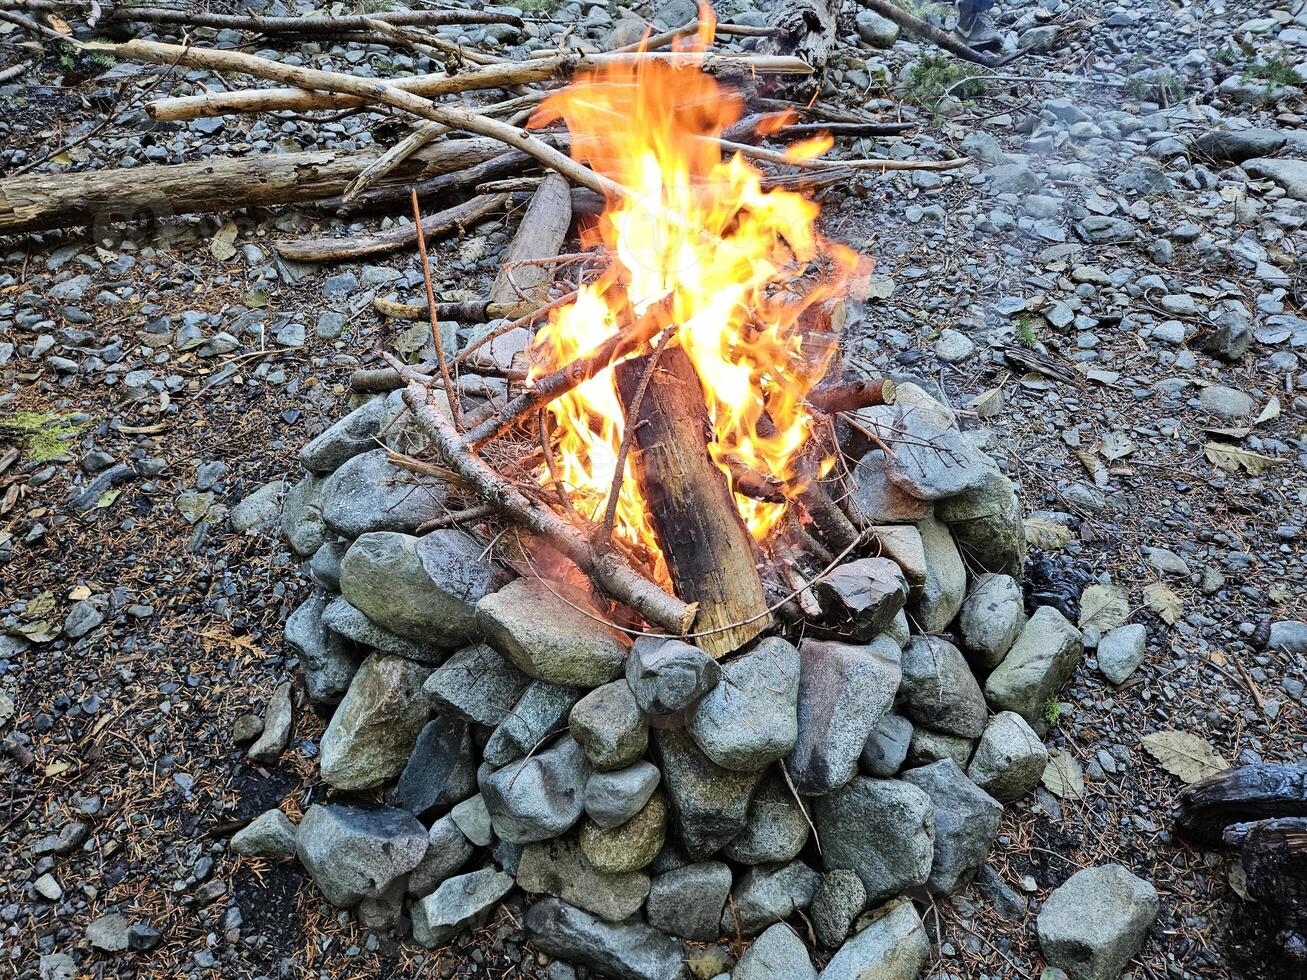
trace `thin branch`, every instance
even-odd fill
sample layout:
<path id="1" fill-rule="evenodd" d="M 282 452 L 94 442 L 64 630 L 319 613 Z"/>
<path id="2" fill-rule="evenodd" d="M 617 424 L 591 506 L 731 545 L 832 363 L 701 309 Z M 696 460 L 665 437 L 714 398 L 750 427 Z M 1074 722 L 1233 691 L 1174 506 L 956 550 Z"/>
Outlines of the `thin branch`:
<path id="1" fill-rule="evenodd" d="M 454 426 L 456 430 L 461 428 L 461 412 L 455 387 L 452 381 L 445 355 L 437 317 L 437 310 L 421 212 L 417 192 L 413 190 L 411 198 L 415 229 L 420 255 L 430 316 L 432 335 L 440 375 L 443 381 Z"/>

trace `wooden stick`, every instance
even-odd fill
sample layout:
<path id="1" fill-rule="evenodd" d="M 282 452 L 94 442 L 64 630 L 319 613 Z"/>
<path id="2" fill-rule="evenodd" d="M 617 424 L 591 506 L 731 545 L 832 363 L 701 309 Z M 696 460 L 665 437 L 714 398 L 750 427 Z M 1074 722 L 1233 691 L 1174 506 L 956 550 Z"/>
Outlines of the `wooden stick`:
<path id="1" fill-rule="evenodd" d="M 393 252 L 413 243 L 418 238 L 416 225 L 397 224 L 388 229 L 369 235 L 334 238 L 302 238 L 273 244 L 273 248 L 284 258 L 302 262 L 332 262 Z M 422 224 L 424 236 L 440 236 L 455 230 L 459 230 L 507 207 L 513 195 L 506 193 L 477 196 L 467 201 L 425 217 Z M 426 315 L 426 307 L 422 307 L 422 317 Z M 416 198 L 416 189 L 411 194 Z"/>
<path id="2" fill-rule="evenodd" d="M 861 379 L 859 380 L 818 386 L 808 393 L 807 403 L 827 415 L 855 411 L 860 408 L 893 403 L 895 387 L 894 382 L 888 379 Z"/>
<path id="3" fill-rule="evenodd" d="M 498 508 L 490 504 L 482 504 L 448 513 L 435 518 L 421 525 L 417 529 L 416 534 L 420 536 L 434 530 L 485 519 L 489 517 L 495 516 L 499 513 Z"/>
<path id="4" fill-rule="evenodd" d="M 705 71 L 728 69 L 765 74 L 811 74 L 811 69 L 798 57 L 691 53 L 624 53 L 620 54 L 569 55 L 492 65 L 453 75 L 438 73 L 401 77 L 386 87 L 429 98 L 473 90 L 504 88 L 549 81 L 580 71 L 659 60 L 675 65 L 698 67 Z M 382 83 L 346 88 L 336 85 L 316 84 L 294 77 L 301 72 L 312 72 L 320 76 L 336 74 L 300 68 L 295 73 L 263 74 L 258 76 L 295 85 L 291 88 L 242 90 L 157 100 L 146 105 L 147 112 L 156 121 L 183 121 L 204 117 L 235 113 L 280 110 L 303 111 L 326 108 L 339 109 L 352 108 L 378 102 L 409 108 L 379 97 L 377 92 Z M 230 61 L 225 69 L 260 74 Z M 124 51 L 124 59 L 150 60 Z M 122 46 L 91 44 L 94 49 L 103 50 Z M 133 41 L 126 44 L 152 45 L 158 42 Z M 369 81 L 353 76 L 347 76 L 361 82 Z M 206 57 L 214 52 L 204 49 Z"/>
<path id="5" fill-rule="evenodd" d="M 971 162 L 969 156 L 950 160 L 934 161 L 877 159 L 832 160 L 812 159 L 792 159 L 784 153 L 741 143 L 736 143 L 712 137 L 700 137 L 715 141 L 726 151 L 776 164 L 811 170 L 822 170 L 836 168 L 849 169 L 902 170 L 931 170 L 935 171 L 957 169 Z"/>
<path id="6" fill-rule="evenodd" d="M 649 356 L 643 358 L 644 368 L 626 410 L 628 422 L 624 427 L 612 480 L 606 502 L 602 529 L 600 533 L 602 540 L 610 540 L 613 534 L 617 510 L 633 433 L 636 427 L 650 380 L 661 356 L 674 331 L 666 330 Z"/>
<path id="7" fill-rule="evenodd" d="M 507 13 L 465 10 L 427 10 L 382 12 L 362 15 L 297 17 L 220 14 L 202 10 L 186 10 L 125 5 L 112 8 L 104 20 L 178 25 L 250 31 L 267 34 L 286 33 L 301 35 L 330 34 L 366 27 L 369 20 L 378 20 L 394 25 L 442 26 L 465 24 L 507 24 L 520 28 L 524 26 L 521 17 Z M 50 0 L 6 0 L 6 5 L 32 10 L 64 12 L 81 5 Z"/>
<path id="8" fill-rule="evenodd" d="M 534 262 L 558 255 L 572 222 L 571 198 L 567 181 L 555 172 L 546 175 L 533 194 L 511 242 L 503 257 L 501 265 L 488 295 L 488 302 L 499 304 L 526 301 L 537 307 L 546 303 L 555 269 Z"/>
<path id="9" fill-rule="evenodd" d="M 417 242 L 419 249 L 428 305 L 433 343 L 436 354 L 438 368 L 446 393 L 455 430 L 461 429 L 461 413 L 457 394 L 451 379 L 437 317 L 437 312 L 428 254 L 426 246 L 426 236 L 417 194 L 415 190 L 412 194 L 412 205 Z"/>
<path id="10" fill-rule="evenodd" d="M 578 292 L 573 290 L 533 310 L 524 313 L 517 319 L 501 325 L 469 344 L 455 360 L 455 364 L 461 364 L 483 345 L 520 327 L 529 325 L 554 310 L 571 303 L 577 298 Z"/>
<path id="11" fill-rule="evenodd" d="M 545 537 L 584 572 L 605 593 L 639 613 L 645 620 L 675 635 L 684 634 L 693 622 L 698 609 L 663 591 L 638 573 L 612 549 L 600 550 L 594 548 L 579 531 L 541 503 L 531 499 L 492 470 L 465 446 L 449 420 L 429 405 L 427 388 L 419 382 L 412 382 L 405 389 L 404 398 L 419 426 L 431 441 L 438 456 L 470 489 L 508 518 Z M 396 361 L 391 365 L 402 374 L 407 370 Z"/>
<path id="12" fill-rule="evenodd" d="M 490 303 L 485 300 L 480 299 L 468 301 L 437 302 L 436 306 L 438 319 L 466 323 L 484 323 L 491 320 L 507 318 L 511 320 L 526 316 L 539 308 L 539 304 L 527 301 L 503 303 Z M 377 295 L 373 300 L 373 307 L 382 316 L 393 319 L 412 320 L 426 320 L 429 306 L 425 303 L 410 304 L 393 301 Z"/>
<path id="13" fill-rule="evenodd" d="M 993 60 L 986 55 L 972 48 L 949 32 L 936 27 L 906 11 L 889 0 L 858 0 L 863 6 L 894 22 L 902 28 L 926 39 L 947 51 L 967 61 L 987 67 L 993 67 Z"/>

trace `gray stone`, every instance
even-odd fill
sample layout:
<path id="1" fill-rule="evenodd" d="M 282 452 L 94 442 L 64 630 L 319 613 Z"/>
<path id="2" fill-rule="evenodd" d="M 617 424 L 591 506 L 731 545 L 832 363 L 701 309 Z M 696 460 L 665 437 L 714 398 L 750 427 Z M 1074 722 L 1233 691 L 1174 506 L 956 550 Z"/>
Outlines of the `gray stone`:
<path id="1" fill-rule="evenodd" d="M 1013 483 L 987 463 L 984 480 L 971 490 L 936 503 L 933 516 L 945 523 L 958 545 L 965 550 L 973 563 L 983 570 L 1018 577 L 1022 574 L 1026 552 L 1025 534 L 1020 505 Z"/>
<path id="2" fill-rule="evenodd" d="M 484 760 L 493 767 L 500 767 L 524 756 L 553 732 L 557 731 L 575 704 L 586 692 L 582 688 L 559 685 L 537 680 L 532 681 L 511 712 L 493 732 L 483 751 Z"/>
<path id="3" fill-rule="evenodd" d="M 907 755 L 913 731 L 913 725 L 909 719 L 901 715 L 889 713 L 882 717 L 865 742 L 861 757 L 861 767 L 868 775 L 885 778 L 895 775 L 903 765 Z"/>
<path id="4" fill-rule="evenodd" d="M 476 633 L 476 605 L 501 583 L 501 575 L 483 555 L 483 546 L 461 531 L 446 529 L 432 532 L 422 538 L 389 531 L 365 533 L 351 545 L 342 563 L 340 582 L 343 596 L 374 623 L 394 634 L 425 644 L 454 648 L 465 645 Z"/>
<path id="5" fill-rule="evenodd" d="M 70 955 L 60 952 L 41 954 L 39 965 L 39 980 L 75 980 L 77 973 L 76 963 Z"/>
<path id="6" fill-rule="evenodd" d="M 945 629 L 957 614 L 965 598 L 966 590 L 966 568 L 948 527 L 932 517 L 927 517 L 916 524 L 922 539 L 927 571 L 925 583 L 912 611 L 915 619 L 926 632 L 939 632 Z"/>
<path id="7" fill-rule="evenodd" d="M 589 819 L 582 824 L 579 839 L 582 852 L 594 869 L 605 874 L 619 874 L 643 870 L 653 862 L 661 850 L 666 839 L 667 809 L 664 793 L 656 791 L 642 809 L 628 821 L 615 828 L 602 828 Z"/>
<path id="8" fill-rule="evenodd" d="M 1247 128 L 1238 130 L 1212 130 L 1202 134 L 1193 140 L 1192 146 L 1196 152 L 1215 161 L 1239 163 L 1254 157 L 1270 156 L 1282 149 L 1286 141 L 1285 135 L 1276 130 L 1270 129 Z"/>
<path id="9" fill-rule="evenodd" d="M 421 818 L 439 808 L 450 807 L 476 793 L 476 764 L 473 758 L 472 738 L 468 723 L 463 719 L 452 716 L 440 716 L 426 724 L 419 733 L 395 790 L 395 802 Z"/>
<path id="10" fill-rule="evenodd" d="M 934 807 L 934 855 L 927 886 L 936 894 L 951 894 L 969 882 L 984 862 L 997 830 L 1003 806 L 971 782 L 955 761 L 947 759 L 903 773 L 902 779 L 921 789 L 929 796 Z"/>
<path id="11" fill-rule="evenodd" d="M 666 980 L 683 976 L 683 961 L 688 952 L 685 945 L 646 925 L 637 922 L 614 924 L 607 923 L 555 898 L 546 898 L 535 903 L 527 911 L 524 922 L 535 947 L 549 955 L 584 964 L 601 975 L 618 980 Z"/>
<path id="12" fill-rule="evenodd" d="M 626 681 L 641 711 L 650 716 L 672 715 L 690 707 L 717 684 L 721 673 L 718 663 L 699 649 L 678 639 L 658 637 L 640 637 L 636 641 L 626 662 Z"/>
<path id="13" fill-rule="evenodd" d="M 1085 241 L 1091 244 L 1123 244 L 1132 240 L 1137 234 L 1137 227 L 1128 219 L 1090 214 L 1076 225 L 1077 234 Z"/>
<path id="14" fill-rule="evenodd" d="M 531 677 L 556 684 L 595 688 L 620 675 L 630 644 L 623 635 L 591 617 L 598 615 L 586 597 L 558 584 L 521 577 L 477 603 L 476 621 L 487 641 Z"/>
<path id="15" fill-rule="evenodd" d="M 553 839 L 530 844 L 525 847 L 518 865 L 517 878 L 519 886 L 528 893 L 553 895 L 609 921 L 621 921 L 636 913 L 649 895 L 651 885 L 649 876 L 639 871 L 611 875 L 597 872 L 584 857 L 578 844 L 569 840 Z"/>
<path id="16" fill-rule="evenodd" d="M 814 897 L 810 911 L 810 917 L 818 943 L 829 949 L 836 949 L 842 944 L 854 922 L 866 906 L 867 891 L 858 873 L 848 869 L 835 869 L 826 874 Z"/>
<path id="17" fill-rule="evenodd" d="M 920 725 L 914 726 L 905 764 L 906 769 L 916 768 L 946 759 L 952 759 L 960 766 L 966 768 L 977 740 L 936 731 Z"/>
<path id="18" fill-rule="evenodd" d="M 450 815 L 445 815 L 433 822 L 427 835 L 428 847 L 420 862 L 411 873 L 408 883 L 408 894 L 416 898 L 421 898 L 431 893 L 443 882 L 465 865 L 475 851 L 474 845 L 460 829 Z"/>
<path id="19" fill-rule="evenodd" d="M 871 557 L 841 564 L 811 587 L 826 614 L 823 623 L 831 634 L 847 642 L 866 643 L 887 629 L 904 606 L 908 596 L 908 581 L 898 564 L 887 557 Z"/>
<path id="20" fill-rule="evenodd" d="M 772 774 L 765 777 L 754 795 L 749 807 L 745 830 L 723 849 L 723 854 L 731 860 L 750 865 L 783 863 L 791 860 L 799 854 L 808 839 L 810 830 L 807 816 L 780 775 Z"/>
<path id="21" fill-rule="evenodd" d="M 694 941 L 711 942 L 720 935 L 720 923 L 732 883 L 731 869 L 725 863 L 713 861 L 687 865 L 664 873 L 653 880 L 646 906 L 646 917 L 650 925 L 670 935 Z"/>
<path id="22" fill-rule="evenodd" d="M 339 638 L 346 638 L 358 646 L 396 655 L 412 661 L 432 667 L 441 663 L 447 658 L 449 651 L 447 647 L 435 646 L 397 635 L 372 622 L 364 613 L 353 606 L 343 597 L 338 596 L 327 605 L 322 614 L 322 623 Z"/>
<path id="23" fill-rule="evenodd" d="M 263 485 L 245 497 L 231 509 L 229 517 L 233 529 L 238 532 L 244 532 L 271 525 L 279 517 L 281 510 L 281 499 L 287 488 L 286 481 L 278 480 Z"/>
<path id="24" fill-rule="evenodd" d="M 920 917 L 909 899 L 902 899 L 869 913 L 859 922 L 860 931 L 845 943 L 820 974 L 820 980 L 915 980 L 923 972 L 930 955 L 930 943 Z"/>
<path id="25" fill-rule="evenodd" d="M 659 770 L 652 763 L 642 760 L 626 768 L 609 772 L 594 772 L 585 785 L 583 801 L 587 815 L 601 828 L 610 829 L 623 824 L 641 810 L 659 784 L 661 777 Z"/>
<path id="26" fill-rule="evenodd" d="M 1026 621 L 1023 595 L 1020 585 L 1009 575 L 986 573 L 974 579 L 959 614 L 958 625 L 965 647 L 972 655 L 977 666 L 985 671 L 991 670 L 1000 663 L 1019 635 Z"/>
<path id="27" fill-rule="evenodd" d="M 825 870 L 854 870 L 863 881 L 869 902 L 874 905 L 904 891 L 924 885 L 928 880 L 934 853 L 935 815 L 930 797 L 921 789 L 904 781 L 858 777 L 845 786 L 814 802 L 814 819 L 821 842 Z"/>
<path id="28" fill-rule="evenodd" d="M 805 944 L 788 924 L 776 923 L 763 932 L 749 947 L 741 957 L 730 976 L 732 980 L 816 980 L 818 971 L 812 966 Z"/>
<path id="29" fill-rule="evenodd" d="M 66 637 L 71 640 L 77 640 L 88 634 L 104 621 L 104 616 L 90 600 L 81 600 L 74 603 L 64 621 L 63 630 Z"/>
<path id="30" fill-rule="evenodd" d="M 1114 684 L 1121 684 L 1130 677 L 1143 661 L 1145 654 L 1146 628 L 1141 624 L 1126 624 L 1110 631 L 1099 640 L 1096 653 L 1100 672 Z"/>
<path id="31" fill-rule="evenodd" d="M 987 717 L 986 703 L 980 687 L 960 651 L 943 637 L 918 635 L 903 649 L 901 658 L 902 680 L 898 694 L 905 704 L 907 712 L 914 721 L 942 732 L 967 738 L 977 738 L 985 728 Z"/>
<path id="32" fill-rule="evenodd" d="M 490 846 L 493 839 L 493 826 L 483 794 L 478 793 L 452 806 L 449 815 L 461 832 L 477 846 Z"/>
<path id="33" fill-rule="evenodd" d="M 1113 179 L 1113 184 L 1120 189 L 1142 195 L 1159 195 L 1169 193 L 1173 187 L 1173 182 L 1157 164 L 1144 158 L 1136 158 L 1134 165 Z"/>
<path id="34" fill-rule="evenodd" d="M 87 926 L 85 934 L 87 941 L 95 948 L 108 953 L 122 952 L 128 948 L 128 919 L 117 912 L 98 916 Z"/>
<path id="35" fill-rule="evenodd" d="M 1271 181 L 1285 190 L 1287 196 L 1298 201 L 1307 200 L 1307 160 L 1280 158 L 1260 157 L 1245 161 L 1242 165 L 1243 170 L 1252 177 Z"/>
<path id="36" fill-rule="evenodd" d="M 446 494 L 444 486 L 428 478 L 421 479 L 409 471 L 388 461 L 386 449 L 379 448 L 353 457 L 329 476 L 323 489 L 323 521 L 329 529 L 347 538 L 354 538 L 371 531 L 411 532 L 443 511 Z"/>
<path id="37" fill-rule="evenodd" d="M 729 935 L 754 936 L 774 923 L 789 918 L 794 912 L 808 909 L 821 881 L 821 875 L 797 859 L 785 866 L 763 865 L 749 867 L 740 877 L 734 889 L 731 904 L 723 911 L 721 923 L 722 934 Z"/>
<path id="38" fill-rule="evenodd" d="M 874 450 L 864 455 L 854 470 L 850 492 L 850 499 L 870 525 L 891 525 L 917 522 L 929 513 L 929 504 L 914 497 L 890 482 L 886 469 L 887 456 L 882 450 Z"/>
<path id="39" fill-rule="evenodd" d="M 761 776 L 760 772 L 740 773 L 719 767 L 705 756 L 686 732 L 674 729 L 654 729 L 654 744 L 663 775 L 663 781 L 678 833 L 687 855 L 693 860 L 703 860 L 740 835 L 746 825 L 750 800 Z"/>
<path id="40" fill-rule="evenodd" d="M 926 581 L 927 571 L 925 554 L 920 533 L 915 526 L 908 525 L 872 526 L 869 530 L 880 550 L 881 555 L 895 563 L 903 574 L 909 586 L 909 595 L 915 599 L 919 594 Z M 904 615 L 901 609 L 895 616 L 896 620 Z"/>
<path id="41" fill-rule="evenodd" d="M 1296 620 L 1282 620 L 1271 623 L 1268 640 L 1268 649 L 1300 656 L 1307 655 L 1307 622 Z"/>
<path id="42" fill-rule="evenodd" d="M 1044 957 L 1050 965 L 1062 969 L 1077 980 L 1114 980 L 1142 947 L 1157 917 L 1160 903 L 1155 888 L 1117 863 L 1078 871 L 1048 897 L 1037 918 L 1037 932 Z"/>
<path id="43" fill-rule="evenodd" d="M 435 710 L 449 712 L 481 725 L 494 728 L 505 720 L 531 680 L 486 644 L 478 644 L 458 651 L 428 677 L 423 689 L 431 698 Z"/>
<path id="44" fill-rule="evenodd" d="M 1021 163 L 1009 163 L 991 167 L 985 174 L 989 192 L 995 195 L 1010 194 L 1024 195 L 1038 191 L 1042 182 L 1028 165 Z"/>
<path id="45" fill-rule="evenodd" d="M 352 458 L 375 448 L 375 437 L 378 433 L 385 408 L 385 398 L 374 398 L 352 411 L 309 442 L 300 450 L 299 459 L 306 469 L 316 473 L 330 473 Z"/>
<path id="46" fill-rule="evenodd" d="M 519 763 L 515 762 L 493 771 L 484 766 L 479 774 L 479 784 L 497 836 L 514 843 L 529 843 L 558 836 L 574 825 L 583 814 L 583 790 L 590 771 L 581 747 L 572 737 L 564 736 L 549 748 Z"/>
<path id="47" fill-rule="evenodd" d="M 428 847 L 427 830 L 407 811 L 390 808 L 369 809 L 333 804 L 315 804 L 303 817 L 297 835 L 297 851 L 302 864 L 331 904 L 346 908 L 353 907 L 365 898 L 379 898 L 400 883 L 418 866 Z"/>
<path id="48" fill-rule="evenodd" d="M 264 765 L 273 764 L 285 749 L 290 737 L 294 715 L 291 697 L 291 686 L 289 682 L 283 682 L 274 690 L 264 714 L 262 732 L 258 739 L 247 751 L 248 758 Z"/>
<path id="49" fill-rule="evenodd" d="M 866 9 L 858 11 L 855 23 L 857 32 L 860 38 L 871 46 L 879 48 L 891 48 L 899 37 L 899 27 L 896 23 L 872 11 Z"/>
<path id="50" fill-rule="evenodd" d="M 281 859 L 296 857 L 296 827 L 280 809 L 270 809 L 260 814 L 231 838 L 231 849 L 240 855 Z"/>
<path id="51" fill-rule="evenodd" d="M 1198 399 L 1201 408 L 1219 418 L 1228 421 L 1233 421 L 1246 418 L 1254 413 L 1256 405 L 1253 399 L 1245 392 L 1222 385 L 1210 385 L 1202 389 Z"/>
<path id="52" fill-rule="evenodd" d="M 1042 605 L 1029 619 L 1011 650 L 986 681 L 984 691 L 987 702 L 994 711 L 1013 710 L 1032 724 L 1042 715 L 1045 703 L 1059 692 L 1083 657 L 1083 637 L 1055 608 Z"/>
<path id="53" fill-rule="evenodd" d="M 282 504 L 281 525 L 283 534 L 294 551 L 301 556 L 310 555 L 323 545 L 325 530 L 322 515 L 323 490 L 326 480 L 310 474 L 288 491 Z"/>
<path id="54" fill-rule="evenodd" d="M 901 679 L 900 650 L 893 640 L 881 636 L 867 646 L 852 646 L 835 642 L 805 639 L 800 646 L 800 674 L 798 708 L 798 740 L 786 763 L 797 790 L 807 795 L 820 795 L 846 783 L 853 777 L 862 749 L 872 729 L 891 705 Z"/>
<path id="55" fill-rule="evenodd" d="M 299 657 L 307 694 L 314 701 L 331 704 L 339 701 L 347 690 L 359 663 L 359 658 L 345 639 L 328 627 L 323 618 L 330 598 L 323 589 L 317 589 L 312 596 L 299 606 L 287 619 L 284 630 L 285 642 Z"/>
<path id="56" fill-rule="evenodd" d="M 691 715 L 687 730 L 705 755 L 720 767 L 739 771 L 756 771 L 784 757 L 794 748 L 798 733 L 797 709 L 801 655 L 791 644 L 778 637 L 766 637 L 752 651 L 736 658 L 720 668 L 720 681 L 702 699 Z"/>
<path id="57" fill-rule="evenodd" d="M 319 766 L 322 779 L 338 790 L 355 791 L 373 788 L 398 775 L 405 765 L 429 713 L 428 702 L 421 688 L 428 671 L 410 661 L 388 654 L 372 654 L 363 662 L 321 739 Z"/>
<path id="58" fill-rule="evenodd" d="M 591 765 L 602 772 L 627 767 L 643 756 L 648 744 L 648 726 L 625 680 L 617 680 L 597 688 L 578 701 L 569 714 L 569 729 L 573 737 L 582 746 Z"/>
<path id="59" fill-rule="evenodd" d="M 1020 715 L 1008 710 L 997 714 L 991 719 L 977 745 L 967 770 L 967 776 L 982 790 L 1002 803 L 1011 802 L 1034 790 L 1038 784 L 1048 762 L 1048 753 L 1041 740 Z"/>
<path id="60" fill-rule="evenodd" d="M 485 868 L 445 880 L 433 893 L 414 902 L 411 909 L 413 937 L 419 944 L 431 948 L 445 945 L 460 932 L 483 921 L 492 909 L 514 886 L 514 879 L 509 875 L 492 868 Z"/>

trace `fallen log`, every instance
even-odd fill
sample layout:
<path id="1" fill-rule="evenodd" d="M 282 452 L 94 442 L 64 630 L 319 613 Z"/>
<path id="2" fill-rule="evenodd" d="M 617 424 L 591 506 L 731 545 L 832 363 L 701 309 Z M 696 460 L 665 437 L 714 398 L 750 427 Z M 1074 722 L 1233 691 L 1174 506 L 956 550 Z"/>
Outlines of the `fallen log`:
<path id="1" fill-rule="evenodd" d="M 1263 763 L 1228 769 L 1187 786 L 1179 796 L 1176 831 L 1206 848 L 1219 846 L 1226 828 L 1237 823 L 1285 817 L 1307 817 L 1307 764 L 1292 765 Z"/>
<path id="2" fill-rule="evenodd" d="M 550 81 L 582 71 L 659 59 L 674 64 L 697 66 L 708 72 L 730 69 L 765 74 L 809 74 L 812 69 L 799 58 L 781 56 L 638 52 L 632 53 L 558 56 L 485 66 L 458 74 L 435 73 L 396 78 L 389 87 L 427 98 L 475 90 L 510 88 L 516 86 Z M 360 107 L 381 99 L 362 91 L 352 93 L 304 83 L 291 88 L 254 89 L 161 99 L 146 104 L 146 112 L 157 121 L 181 121 L 236 113 L 286 110 L 300 112 L 317 109 L 342 109 Z M 289 73 L 280 78 L 269 76 L 275 80 L 296 81 Z M 103 50 L 105 46 L 94 44 L 87 47 Z M 126 42 L 130 44 L 152 44 L 156 42 Z M 124 52 L 123 57 L 130 58 L 137 56 Z"/>
<path id="3" fill-rule="evenodd" d="M 894 382 L 888 379 L 861 379 L 852 381 L 820 385 L 809 392 L 806 402 L 826 415 L 855 411 L 862 408 L 893 403 L 895 387 Z"/>
<path id="4" fill-rule="evenodd" d="M 954 34 L 934 26 L 910 13 L 889 0 L 859 0 L 861 5 L 894 22 L 902 28 L 923 38 L 964 60 L 987 67 L 994 67 L 994 60 L 970 47 Z"/>
<path id="5" fill-rule="evenodd" d="M 766 17 L 774 33 L 760 41 L 759 50 L 776 55 L 789 55 L 801 58 L 817 72 L 821 72 L 829 60 L 836 44 L 842 0 L 779 0 Z"/>
<path id="6" fill-rule="evenodd" d="M 16 234 L 83 225 L 104 226 L 117 221 L 165 218 L 184 213 L 210 213 L 311 201 L 338 195 L 376 156 L 375 152 L 312 151 L 117 169 L 71 173 L 32 173 L 0 180 L 0 234 Z M 501 144 L 491 139 L 450 140 L 426 146 L 390 175 L 394 181 L 410 181 L 465 171 L 501 153 Z"/>
<path id="7" fill-rule="evenodd" d="M 371 235 L 330 238 L 304 238 L 274 243 L 273 247 L 283 258 L 303 262 L 331 262 L 389 253 L 414 243 L 417 239 L 417 230 L 414 224 L 396 224 L 390 228 Z M 463 228 L 507 207 L 514 196 L 507 193 L 481 195 L 441 211 L 423 217 L 422 227 L 426 237 L 440 236 Z M 421 318 L 425 319 L 427 307 L 423 305 Z"/>
<path id="8" fill-rule="evenodd" d="M 615 600 L 633 609 L 649 623 L 674 635 L 684 635 L 695 618 L 697 609 L 664 591 L 637 572 L 612 548 L 595 548 L 578 530 L 540 502 L 530 498 L 497 474 L 466 447 L 448 419 L 429 404 L 428 389 L 415 381 L 405 388 L 404 399 L 441 461 L 487 504 L 491 504 L 505 517 L 546 538 L 585 573 L 597 587 Z M 403 366 L 396 362 L 391 366 L 404 373 Z"/>
<path id="9" fill-rule="evenodd" d="M 544 264 L 532 264 L 558 255 L 572 222 L 571 197 L 567 181 L 557 173 L 548 173 L 533 194 L 487 297 L 489 304 L 507 304 L 522 301 L 538 306 L 547 301 L 549 288 L 554 278 L 554 268 Z"/>
<path id="10" fill-rule="evenodd" d="M 662 351 L 635 410 L 636 394 L 652 353 L 616 364 L 616 381 L 635 443 L 630 462 L 678 597 L 699 606 L 693 627 L 697 645 L 715 658 L 736 650 L 770 626 L 771 616 L 753 554 L 752 540 L 741 519 L 726 478 L 707 452 L 711 427 L 699 378 L 687 353 L 679 346 Z"/>
<path id="11" fill-rule="evenodd" d="M 438 302 L 436 306 L 438 320 L 455 321 L 462 324 L 482 323 L 498 319 L 514 320 L 527 314 L 538 308 L 539 303 L 525 302 L 490 303 L 483 299 L 467 301 Z M 402 303 L 378 296 L 373 299 L 373 307 L 382 316 L 393 319 L 412 320 L 425 320 L 429 317 L 427 303 Z"/>
<path id="12" fill-rule="evenodd" d="M 521 17 L 504 12 L 461 10 L 426 10 L 384 11 L 370 14 L 337 16 L 321 15 L 300 17 L 222 14 L 204 10 L 102 4 L 101 21 L 134 22 L 249 31 L 267 34 L 289 33 L 298 35 L 331 34 L 368 28 L 370 21 L 379 21 L 396 26 L 425 26 L 430 27 L 465 24 L 506 24 L 520 28 L 524 26 Z M 23 9 L 67 14 L 82 4 L 57 0 L 6 0 L 6 5 Z"/>

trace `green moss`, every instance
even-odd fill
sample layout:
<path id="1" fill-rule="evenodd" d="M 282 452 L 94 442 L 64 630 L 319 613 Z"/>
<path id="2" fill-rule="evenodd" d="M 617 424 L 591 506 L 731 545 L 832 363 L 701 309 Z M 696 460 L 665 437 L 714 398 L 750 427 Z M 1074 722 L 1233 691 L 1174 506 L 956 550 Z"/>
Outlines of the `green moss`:
<path id="1" fill-rule="evenodd" d="M 19 412 L 8 416 L 0 416 L 0 434 L 10 435 L 20 443 L 28 459 L 40 463 L 68 456 L 68 443 L 88 426 L 89 422 L 72 422 L 70 416 L 52 412 Z"/>
<path id="2" fill-rule="evenodd" d="M 1043 719 L 1051 726 L 1055 726 L 1060 718 L 1061 710 L 1060 703 L 1054 698 L 1049 698 L 1045 703 L 1043 707 Z"/>

